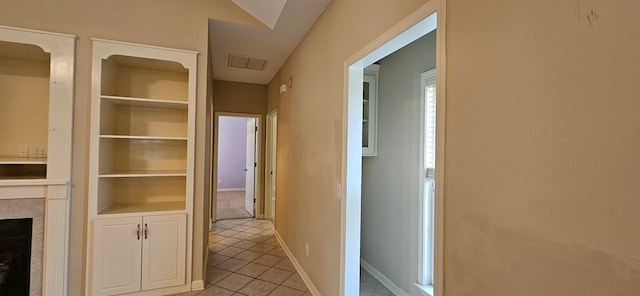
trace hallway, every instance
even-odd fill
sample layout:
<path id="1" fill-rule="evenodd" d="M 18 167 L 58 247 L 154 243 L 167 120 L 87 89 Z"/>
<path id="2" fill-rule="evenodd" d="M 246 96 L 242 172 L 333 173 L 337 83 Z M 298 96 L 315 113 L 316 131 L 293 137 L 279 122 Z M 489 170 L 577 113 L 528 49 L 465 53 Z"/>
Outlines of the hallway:
<path id="1" fill-rule="evenodd" d="M 222 296 L 241 295 L 252 296 L 295 296 L 312 295 L 277 241 L 274 236 L 273 224 L 266 220 L 242 219 L 240 220 L 227 220 L 215 222 L 213 230 L 209 234 L 209 248 L 210 252 L 208 261 L 207 282 L 205 290 L 180 294 L 178 296 L 207 296 L 211 295 Z"/>

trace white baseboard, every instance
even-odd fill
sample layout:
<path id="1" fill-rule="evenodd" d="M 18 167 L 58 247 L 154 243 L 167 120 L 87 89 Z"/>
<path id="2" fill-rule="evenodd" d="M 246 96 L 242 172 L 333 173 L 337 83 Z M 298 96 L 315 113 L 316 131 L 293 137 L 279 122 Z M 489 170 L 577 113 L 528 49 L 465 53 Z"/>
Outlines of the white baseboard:
<path id="1" fill-rule="evenodd" d="M 398 296 L 411 296 L 403 290 L 394 283 L 380 272 L 371 265 L 361 258 L 360 261 L 362 268 L 372 275 L 376 279 L 381 283 L 388 289 L 393 293 Z"/>
<path id="2" fill-rule="evenodd" d="M 216 190 L 218 191 L 216 192 L 230 192 L 241 191 L 245 191 L 245 188 L 220 188 Z"/>
<path id="3" fill-rule="evenodd" d="M 316 288 L 302 267 L 294 256 L 277 231 L 274 232 L 276 239 L 277 240 L 294 266 L 300 276 L 313 296 L 321 296 L 320 292 Z"/>
<path id="4" fill-rule="evenodd" d="M 195 280 L 197 281 L 192 281 L 191 287 L 192 291 L 203 290 L 204 290 L 204 281 L 202 280 Z"/>

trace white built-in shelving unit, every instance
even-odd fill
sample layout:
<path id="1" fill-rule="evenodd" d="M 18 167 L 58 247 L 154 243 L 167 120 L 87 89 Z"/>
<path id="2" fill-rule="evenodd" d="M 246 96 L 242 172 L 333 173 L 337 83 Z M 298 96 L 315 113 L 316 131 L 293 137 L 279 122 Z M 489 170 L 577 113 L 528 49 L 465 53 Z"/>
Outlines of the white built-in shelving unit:
<path id="1" fill-rule="evenodd" d="M 191 286 L 191 249 L 193 218 L 193 185 L 196 71 L 197 52 L 94 39 L 93 44 L 93 68 L 89 216 L 91 245 L 87 271 L 87 293 L 93 295 L 139 294 L 146 295 L 150 293 L 159 295 L 188 291 Z"/>

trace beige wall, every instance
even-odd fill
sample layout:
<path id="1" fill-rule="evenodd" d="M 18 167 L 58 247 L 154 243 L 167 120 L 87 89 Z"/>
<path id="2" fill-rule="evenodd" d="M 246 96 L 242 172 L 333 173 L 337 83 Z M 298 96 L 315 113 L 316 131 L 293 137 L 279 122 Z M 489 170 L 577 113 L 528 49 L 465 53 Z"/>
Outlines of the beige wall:
<path id="1" fill-rule="evenodd" d="M 447 1 L 447 77 L 445 215 L 445 295 L 587 295 L 635 295 L 640 289 L 639 224 L 640 152 L 640 102 L 637 98 L 640 57 L 639 3 L 629 1 L 483 1 Z M 343 83 L 343 63 L 351 54 L 427 1 L 363 1 L 335 0 L 282 68 L 280 80 L 271 81 L 272 88 L 288 76 L 294 77 L 294 88 L 279 100 L 278 187 L 277 230 L 323 295 L 338 295 L 339 269 L 340 202 L 334 196 L 336 178 L 340 178 Z M 304 255 L 304 242 L 310 245 L 310 257 Z"/>
<path id="2" fill-rule="evenodd" d="M 211 138 L 205 143 L 204 158 L 203 160 L 207 165 L 205 176 L 203 181 L 204 185 L 203 210 L 210 210 L 203 217 L 208 225 L 211 221 L 211 217 L 212 205 L 211 200 L 213 185 L 211 181 L 214 174 L 213 155 L 213 123 L 214 119 L 213 110 L 213 72 L 210 42 L 207 42 L 207 52 L 206 54 L 209 60 L 207 63 L 207 73 L 208 77 L 207 82 L 206 107 L 205 113 L 206 111 L 205 134 Z M 203 262 L 208 262 L 209 251 L 208 246 L 208 240 L 203 240 L 207 242 L 207 246 L 201 250 Z M 203 227 L 200 232 L 203 238 L 208 237 L 210 227 Z M 202 264 L 201 268 L 204 275 L 205 275 L 209 264 Z"/>
<path id="3" fill-rule="evenodd" d="M 49 60 L 43 61 L 32 61 L 8 59 L 0 56 L 0 103 L 0 127 L 0 157 L 19 157 L 22 149 L 28 146 L 47 146 L 48 135 L 49 93 Z M 20 125 L 10 128 L 4 128 L 16 124 Z"/>
<path id="4" fill-rule="evenodd" d="M 82 295 L 85 260 L 87 183 L 88 157 L 91 72 L 91 37 L 178 48 L 198 51 L 197 109 L 196 148 L 195 209 L 202 209 L 194 213 L 194 253 L 193 280 L 202 279 L 204 248 L 206 248 L 206 231 L 204 227 L 208 221 L 205 199 L 205 164 L 206 114 L 208 19 L 214 18 L 257 26 L 263 26 L 228 0 L 195 0 L 186 2 L 174 0 L 104 1 L 89 0 L 43 1 L 0 0 L 0 24 L 10 26 L 72 34 L 77 35 L 75 103 L 74 123 L 72 208 L 71 217 L 70 274 L 69 295 Z"/>
<path id="5" fill-rule="evenodd" d="M 281 80 L 279 71 L 272 79 L 271 83 L 267 85 L 267 95 L 268 99 L 267 102 L 267 113 L 271 112 L 279 107 L 280 97 L 280 86 L 281 84 L 279 83 Z"/>
<path id="6" fill-rule="evenodd" d="M 267 97 L 267 85 L 264 85 L 215 80 L 213 82 L 213 112 L 247 113 L 252 114 L 257 114 L 262 116 L 259 128 L 260 136 L 260 142 L 259 146 L 260 152 L 260 157 L 257 182 L 258 188 L 258 195 L 256 198 L 256 217 L 263 217 L 264 211 L 264 182 L 265 172 L 264 167 L 265 163 L 264 159 L 265 155 L 266 127 Z M 218 147 L 216 142 L 215 147 Z"/>
<path id="7" fill-rule="evenodd" d="M 265 85 L 215 80 L 213 86 L 213 108 L 215 112 L 236 112 L 240 113 L 265 114 L 267 109 L 267 86 Z"/>
<path id="8" fill-rule="evenodd" d="M 343 97 L 344 61 L 358 50 L 425 3 L 424 0 L 384 1 L 346 0 L 334 0 L 281 69 L 280 76 L 271 82 L 270 90 L 284 83 L 289 77 L 293 77 L 293 88 L 283 95 L 269 92 L 270 106 L 278 106 L 277 198 L 276 221 L 277 230 L 320 292 L 324 295 L 339 295 L 340 227 L 340 200 L 335 197 L 336 183 L 341 177 L 342 161 Z M 308 258 L 304 253 L 304 244 L 309 243 L 310 251 Z"/>
<path id="9" fill-rule="evenodd" d="M 445 269 L 447 295 L 475 295 L 489 291 L 494 295 L 637 295 L 640 290 L 640 181 L 640 121 L 639 78 L 640 50 L 640 3 L 633 1 L 484 1 L 447 1 L 447 108 Z"/>

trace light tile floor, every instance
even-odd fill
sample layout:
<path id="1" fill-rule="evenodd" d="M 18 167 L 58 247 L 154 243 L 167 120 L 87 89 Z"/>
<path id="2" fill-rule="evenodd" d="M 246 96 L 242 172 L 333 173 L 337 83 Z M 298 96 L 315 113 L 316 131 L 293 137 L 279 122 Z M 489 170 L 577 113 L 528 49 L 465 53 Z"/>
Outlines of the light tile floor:
<path id="1" fill-rule="evenodd" d="M 208 269 L 206 278 L 207 282 L 205 290 L 179 294 L 177 296 L 207 296 L 211 295 L 222 296 L 242 295 L 251 296 L 301 296 L 312 295 L 275 238 L 272 223 L 264 220 L 242 219 L 240 220 L 228 220 L 218 221 L 209 235 L 209 250 Z"/>

